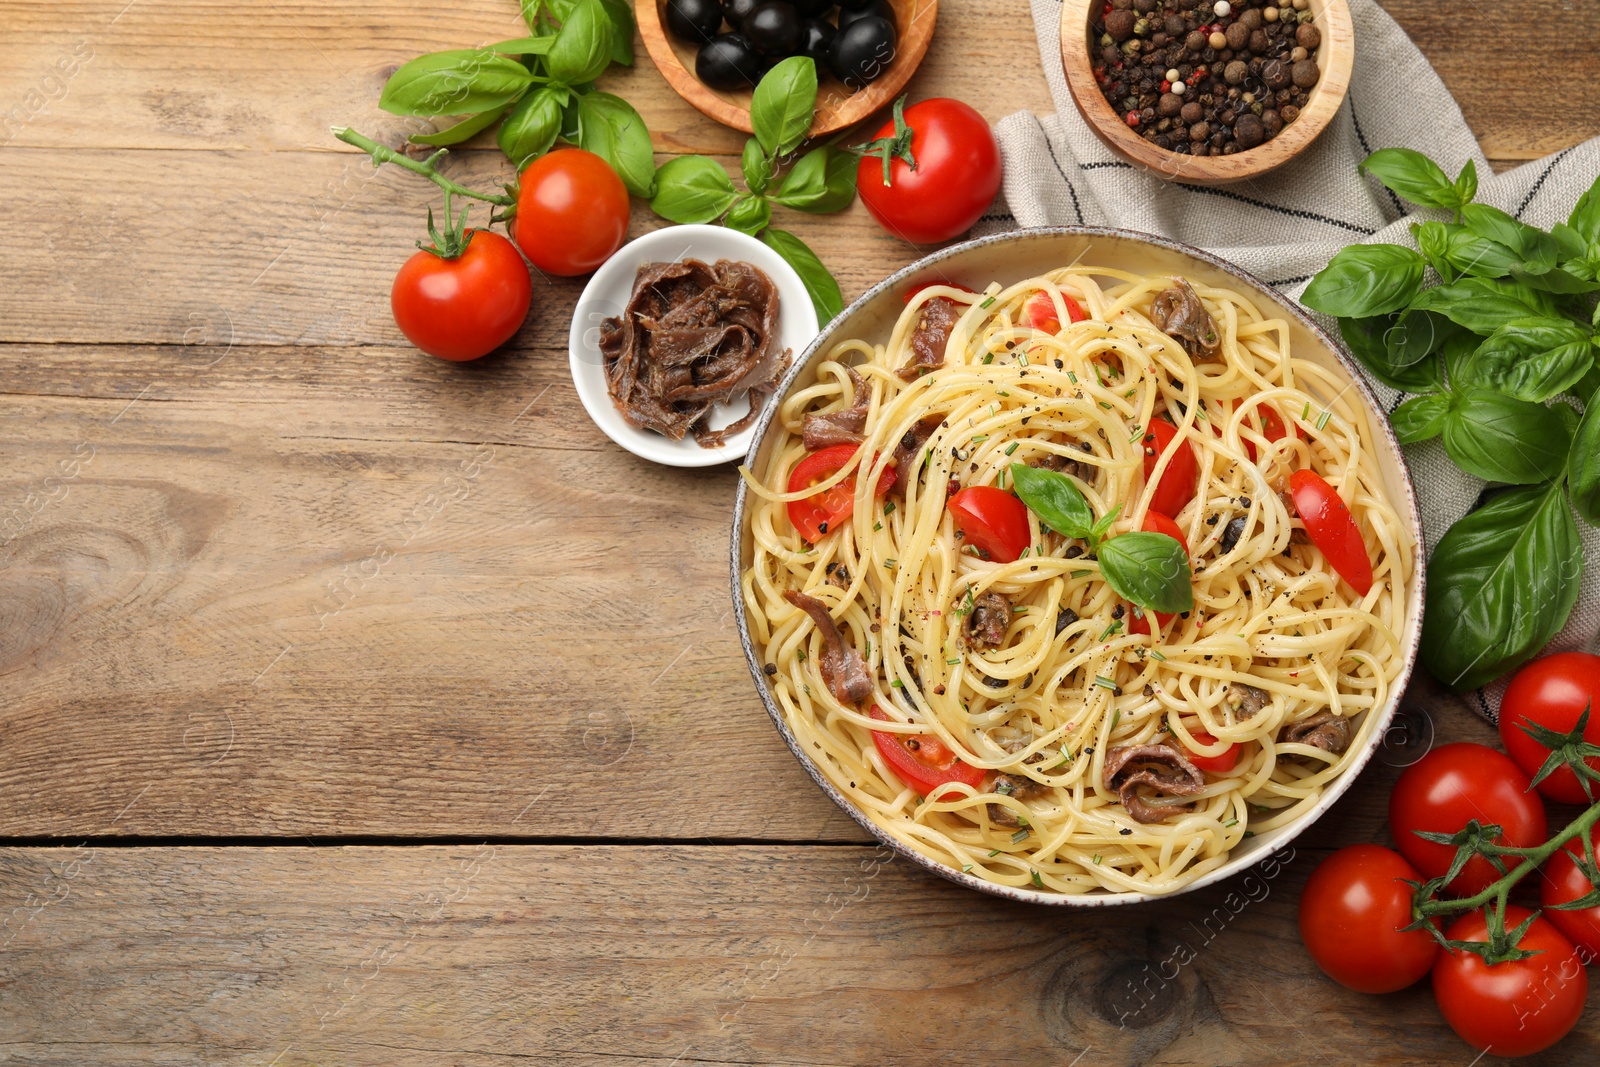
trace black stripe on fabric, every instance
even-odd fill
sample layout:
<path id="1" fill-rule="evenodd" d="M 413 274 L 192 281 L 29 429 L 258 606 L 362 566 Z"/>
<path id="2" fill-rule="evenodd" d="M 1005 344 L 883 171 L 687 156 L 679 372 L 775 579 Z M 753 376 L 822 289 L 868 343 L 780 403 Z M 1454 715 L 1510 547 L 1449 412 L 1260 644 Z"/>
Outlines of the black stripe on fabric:
<path id="1" fill-rule="evenodd" d="M 1365 137 L 1360 123 L 1355 113 L 1354 106 L 1352 101 L 1350 111 L 1354 129 L 1360 145 L 1367 156 L 1371 155 L 1373 150 Z M 1407 213 L 1402 203 L 1394 191 L 1380 185 L 1392 201 L 1398 214 L 1402 216 Z"/>
<path id="2" fill-rule="evenodd" d="M 1397 410 L 1404 402 L 1409 394 L 1403 391 L 1397 395 L 1396 399 L 1387 414 L 1392 417 Z"/>
<path id="3" fill-rule="evenodd" d="M 1015 215 L 1009 212 L 1002 212 L 1000 213 L 988 214 L 981 216 L 980 221 L 1015 221 Z"/>
<path id="4" fill-rule="evenodd" d="M 1048 153 L 1067 187 L 1071 198 L 1079 226 L 1086 225 L 1079 201 L 1070 179 L 1058 159 L 1048 135 L 1037 115 L 1033 115 L 1042 137 L 1045 141 Z"/>
<path id="5" fill-rule="evenodd" d="M 1173 182 L 1179 187 L 1190 192 L 1220 196 L 1286 215 L 1320 222 L 1332 226 L 1369 236 L 1378 231 L 1315 213 L 1296 209 L 1287 208 L 1257 200 L 1223 189 L 1185 185 Z M 1109 168 L 1136 169 L 1128 163 L 1107 161 L 1083 164 L 1079 169 L 1088 170 Z"/>
<path id="6" fill-rule="evenodd" d="M 1117 161 L 1103 161 L 1082 164 L 1079 169 L 1086 170 L 1092 170 L 1110 168 L 1135 169 L 1129 164 Z"/>
<path id="7" fill-rule="evenodd" d="M 1572 151 L 1571 146 L 1554 156 L 1543 172 L 1529 190 L 1514 216 L 1519 220 L 1556 166 Z"/>
<path id="8" fill-rule="evenodd" d="M 1475 692 L 1483 717 L 1493 724 L 1498 723 L 1498 717 L 1491 709 L 1486 697 L 1484 690 L 1480 687 Z"/>
<path id="9" fill-rule="evenodd" d="M 1270 287 L 1279 288 L 1286 286 L 1297 284 L 1300 282 L 1307 281 L 1315 275 L 1307 275 L 1293 278 L 1274 281 L 1270 281 L 1267 283 Z"/>

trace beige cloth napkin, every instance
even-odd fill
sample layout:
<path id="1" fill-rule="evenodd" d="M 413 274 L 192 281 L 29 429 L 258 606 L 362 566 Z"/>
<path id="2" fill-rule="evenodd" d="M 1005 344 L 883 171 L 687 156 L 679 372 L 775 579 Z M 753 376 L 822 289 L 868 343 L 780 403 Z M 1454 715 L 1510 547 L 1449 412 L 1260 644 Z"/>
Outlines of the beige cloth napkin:
<path id="1" fill-rule="evenodd" d="M 1295 298 L 1336 252 L 1353 243 L 1388 242 L 1415 247 L 1408 230 L 1414 218 L 1443 217 L 1437 213 L 1407 214 L 1414 209 L 1356 168 L 1369 153 L 1383 147 L 1407 147 L 1425 152 L 1453 176 L 1470 159 L 1481 177 L 1478 199 L 1546 229 L 1565 218 L 1600 171 L 1600 137 L 1496 177 L 1443 82 L 1401 28 L 1372 0 L 1350 0 L 1358 47 L 1350 92 L 1334 122 L 1299 158 L 1264 177 L 1217 189 L 1174 184 L 1124 163 L 1101 144 L 1078 112 L 1067 87 L 1060 57 L 1060 0 L 1031 0 L 1044 71 L 1058 114 L 1013 113 L 995 127 L 1005 161 L 1004 199 L 982 223 L 979 232 L 1052 225 L 1112 226 L 1155 233 L 1210 250 Z M 1420 502 L 1428 548 L 1477 502 L 1485 483 L 1453 466 L 1437 440 L 1405 450 Z M 1549 650 L 1600 649 L 1600 530 L 1579 522 L 1587 552 L 1579 603 Z M 1494 721 L 1503 683 L 1468 695 L 1473 709 Z M 1376 393 L 1391 411 L 1406 397 L 1372 380 Z"/>

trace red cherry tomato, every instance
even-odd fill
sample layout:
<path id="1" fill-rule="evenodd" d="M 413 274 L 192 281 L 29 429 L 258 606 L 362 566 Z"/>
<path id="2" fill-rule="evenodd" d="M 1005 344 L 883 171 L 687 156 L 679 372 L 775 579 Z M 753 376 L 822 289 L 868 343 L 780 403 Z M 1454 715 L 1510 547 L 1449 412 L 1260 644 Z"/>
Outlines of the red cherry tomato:
<path id="1" fill-rule="evenodd" d="M 933 279 L 927 281 L 916 283 L 907 292 L 904 299 L 905 304 L 909 305 L 924 291 L 930 288 L 942 286 L 973 294 L 975 291 L 964 285 L 939 279 Z"/>
<path id="2" fill-rule="evenodd" d="M 533 264 L 546 273 L 564 276 L 582 275 L 595 270 L 620 248 L 625 240 L 630 208 L 627 190 L 615 171 L 599 156 L 579 148 L 562 148 L 532 161 L 522 172 L 513 232 L 518 246 Z"/>
<path id="3" fill-rule="evenodd" d="M 1040 292 L 1033 295 L 1024 305 L 1022 319 L 1025 324 L 1044 333 L 1053 335 L 1060 332 L 1061 325 L 1052 299 L 1048 293 Z M 1063 300 L 1066 306 L 1070 320 L 1074 323 L 1085 321 L 1088 316 L 1072 297 L 1063 294 Z"/>
<path id="4" fill-rule="evenodd" d="M 1537 773 L 1551 751 L 1521 728 L 1524 724 L 1533 723 L 1563 735 L 1572 732 L 1585 709 L 1591 709 L 1584 731 L 1584 741 L 1600 745 L 1600 655 L 1569 651 L 1540 658 L 1523 667 L 1513 678 L 1501 703 L 1499 726 L 1501 741 L 1508 754 L 1530 777 Z M 1538 784 L 1539 791 L 1553 801 L 1586 805 L 1591 802 L 1571 768 L 1562 766 Z M 1586 759 L 1588 765 L 1600 771 L 1600 757 Z M 1590 782 L 1596 799 L 1600 799 L 1600 783 Z"/>
<path id="5" fill-rule="evenodd" d="M 1459 1036 L 1478 1049 L 1488 1049 L 1497 1057 L 1521 1057 L 1546 1049 L 1570 1032 L 1583 1014 L 1588 984 L 1585 969 L 1575 949 L 1549 921 L 1536 917 L 1518 946 L 1538 953 L 1530 957 L 1488 966 L 1480 956 L 1466 951 L 1442 950 L 1433 969 L 1433 990 L 1442 1015 Z M 1482 910 L 1467 913 L 1446 928 L 1446 937 L 1453 940 L 1485 941 L 1488 926 Z M 1505 923 L 1510 930 L 1529 916 L 1529 909 L 1513 905 L 1506 908 Z"/>
<path id="6" fill-rule="evenodd" d="M 973 486 L 961 490 L 950 498 L 947 505 L 956 526 L 962 533 L 966 542 L 975 545 L 987 559 L 1002 563 L 1015 562 L 1031 542 L 1027 508 L 1015 495 L 991 486 Z"/>
<path id="7" fill-rule="evenodd" d="M 814 543 L 826 534 L 841 527 L 853 514 L 856 480 L 853 473 L 831 488 L 807 498 L 791 501 L 787 505 L 790 521 L 808 542 Z M 810 453 L 798 463 L 791 474 L 787 489 L 789 493 L 799 492 L 826 479 L 844 467 L 855 455 L 859 446 L 852 444 L 841 444 Z M 896 476 L 893 468 L 887 468 L 876 486 L 876 496 L 881 497 L 893 485 Z"/>
<path id="8" fill-rule="evenodd" d="M 512 338 L 526 318 L 533 292 L 527 267 L 509 240 L 486 230 L 470 230 L 465 250 L 456 259 L 445 259 L 431 252 L 418 251 L 400 268 L 391 289 L 391 305 L 395 321 L 408 340 L 425 353 L 454 362 L 480 358 Z"/>
<path id="9" fill-rule="evenodd" d="M 1600 906 L 1571 910 L 1557 910 L 1555 905 L 1568 903 L 1587 895 L 1593 887 L 1574 860 L 1584 846 L 1579 838 L 1569 842 L 1548 861 L 1542 871 L 1540 900 L 1544 916 L 1584 953 L 1589 962 L 1600 958 Z M 1597 856 L 1591 829 L 1588 845 L 1591 858 Z"/>
<path id="10" fill-rule="evenodd" d="M 1373 579 L 1371 562 L 1359 530 L 1347 506 L 1330 484 L 1309 468 L 1292 472 L 1289 481 L 1292 499 L 1313 543 L 1327 558 L 1339 575 L 1363 597 L 1370 591 Z"/>
<path id="11" fill-rule="evenodd" d="M 1141 526 L 1142 531 L 1162 533 L 1175 539 L 1187 549 L 1187 542 L 1182 530 L 1173 519 L 1166 515 L 1152 509 L 1147 511 Z M 1129 620 L 1127 629 L 1129 633 L 1149 635 L 1151 631 L 1147 614 L 1136 612 L 1130 608 Z M 1166 613 L 1154 612 L 1158 629 L 1163 631 L 1176 615 Z"/>
<path id="12" fill-rule="evenodd" d="M 905 108 L 904 120 L 911 133 L 910 152 L 916 161 L 915 170 L 902 156 L 892 156 L 886 184 L 882 153 L 864 153 L 858 166 L 858 189 L 864 205 L 885 230 L 916 245 L 948 241 L 970 229 L 991 205 L 1001 185 L 1002 165 L 998 145 L 986 120 L 974 108 L 955 100 L 935 97 Z M 875 138 L 893 140 L 897 132 L 894 120 L 878 131 Z"/>
<path id="13" fill-rule="evenodd" d="M 1214 756 L 1206 756 L 1191 750 L 1187 751 L 1186 755 L 1190 763 L 1201 770 L 1219 773 L 1227 773 L 1237 765 L 1241 752 L 1241 744 L 1233 743 L 1222 754 Z M 1208 733 L 1192 730 L 1192 736 L 1197 743 L 1209 746 L 1217 743 L 1217 739 Z"/>
<path id="14" fill-rule="evenodd" d="M 912 735 L 872 731 L 874 743 L 896 776 L 925 798 L 931 797 L 941 786 L 956 782 L 978 789 L 984 779 L 986 772 L 961 760 L 941 741 L 933 735 Z M 870 708 L 871 718 L 889 722 L 889 717 L 875 705 Z"/>
<path id="15" fill-rule="evenodd" d="M 1151 509 L 1175 518 L 1196 494 L 1198 483 L 1198 464 L 1191 445 L 1185 440 L 1180 440 L 1152 497 Z M 1143 462 L 1145 478 L 1149 480 L 1160 457 L 1171 449 L 1178 436 L 1176 427 L 1162 419 L 1158 418 L 1152 421 L 1143 439 Z"/>
<path id="16" fill-rule="evenodd" d="M 1254 425 L 1265 439 L 1271 442 L 1276 442 L 1288 435 L 1283 419 L 1273 407 L 1263 404 L 1255 407 L 1252 413 L 1255 417 Z M 1250 461 L 1255 462 L 1258 458 L 1256 448 L 1252 441 L 1244 440 L 1245 448 Z M 1214 431 L 1218 437 L 1222 436 L 1222 428 L 1213 424 Z M 1241 401 L 1235 399 L 1234 406 L 1235 411 L 1241 406 Z M 1300 437 L 1299 428 L 1295 427 L 1294 432 L 1296 437 Z"/>
<path id="17" fill-rule="evenodd" d="M 1299 905 L 1299 929 L 1310 956 L 1326 974 L 1340 984 L 1363 993 L 1389 993 L 1411 985 L 1430 972 L 1438 955 L 1439 945 L 1426 930 L 1402 931 L 1411 921 L 1412 888 L 1404 881 L 1422 882 L 1422 875 L 1398 853 L 1374 844 L 1357 844 L 1336 851 L 1315 869 L 1302 892 Z"/>
<path id="18" fill-rule="evenodd" d="M 1508 757 L 1486 746 L 1470 743 L 1452 743 L 1434 749 L 1402 774 L 1390 796 L 1389 824 L 1399 852 L 1430 879 L 1445 874 L 1456 851 L 1454 846 L 1427 841 L 1415 834 L 1418 830 L 1454 834 L 1475 818 L 1482 825 L 1494 824 L 1503 827 L 1498 843 L 1525 848 L 1537 847 L 1547 840 L 1546 812 L 1537 794 L 1528 791 L 1529 779 Z M 1501 876 L 1485 858 L 1475 855 L 1447 888 L 1454 893 L 1465 896 L 1476 894 Z"/>

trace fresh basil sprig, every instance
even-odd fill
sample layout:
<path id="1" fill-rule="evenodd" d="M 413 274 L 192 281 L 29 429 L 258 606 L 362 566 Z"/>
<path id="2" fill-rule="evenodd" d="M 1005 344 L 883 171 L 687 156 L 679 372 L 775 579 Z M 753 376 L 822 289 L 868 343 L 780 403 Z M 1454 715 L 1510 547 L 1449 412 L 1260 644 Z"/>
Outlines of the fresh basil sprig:
<path id="1" fill-rule="evenodd" d="M 1097 520 L 1081 490 L 1069 476 L 1015 462 L 1008 468 L 1014 491 L 1044 525 L 1066 537 L 1087 540 L 1090 552 L 1096 555 L 1103 577 L 1118 595 L 1143 609 L 1174 614 L 1193 609 L 1192 575 L 1184 546 L 1168 535 L 1139 531 L 1108 538 L 1104 537 L 1120 508 Z"/>
<path id="2" fill-rule="evenodd" d="M 1404 445 L 1439 438 L 1456 466 L 1492 483 L 1528 486 L 1505 492 L 1459 521 L 1445 535 L 1428 563 L 1428 601 L 1421 654 L 1431 673 L 1458 689 L 1472 688 L 1509 671 L 1533 656 L 1566 623 L 1584 562 L 1572 512 L 1600 526 L 1600 305 L 1600 179 L 1581 197 L 1567 221 L 1545 232 L 1495 207 L 1474 203 L 1478 179 L 1470 162 L 1454 181 L 1422 153 L 1386 148 L 1365 160 L 1362 169 L 1414 204 L 1455 213 L 1452 221 L 1426 220 L 1410 227 L 1420 252 L 1393 245 L 1357 246 L 1339 253 L 1308 287 L 1302 299 L 1311 308 L 1338 316 L 1341 336 L 1356 358 L 1387 386 L 1415 395 L 1396 407 L 1390 420 Z M 1441 282 L 1424 289 L 1426 265 Z"/>
<path id="3" fill-rule="evenodd" d="M 754 134 L 746 143 L 740 160 L 746 193 L 741 194 L 720 164 L 704 156 L 679 156 L 656 171 L 656 191 L 650 206 L 658 215 L 678 223 L 711 223 L 720 220 L 723 225 L 758 237 L 780 254 L 801 276 L 821 321 L 829 321 L 843 310 L 842 294 L 837 282 L 813 252 L 794 234 L 770 228 L 774 204 L 809 213 L 834 213 L 846 209 L 856 197 L 856 159 L 830 145 L 815 147 L 795 160 L 786 175 L 780 172 L 787 159 L 803 142 L 814 120 L 818 87 L 815 62 L 807 56 L 795 56 L 778 63 L 762 79 L 752 97 L 751 117 Z"/>

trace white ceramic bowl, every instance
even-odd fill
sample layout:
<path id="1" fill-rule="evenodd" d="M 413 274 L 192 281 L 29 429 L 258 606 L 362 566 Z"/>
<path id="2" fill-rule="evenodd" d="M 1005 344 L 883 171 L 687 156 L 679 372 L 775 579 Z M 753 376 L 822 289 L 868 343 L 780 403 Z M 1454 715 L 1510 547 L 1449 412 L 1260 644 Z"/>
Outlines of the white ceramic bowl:
<path id="1" fill-rule="evenodd" d="M 1384 738 L 1411 675 L 1420 638 L 1424 587 L 1420 553 L 1421 525 L 1415 494 L 1398 442 L 1375 396 L 1344 349 L 1292 302 L 1240 268 L 1199 250 L 1151 235 L 1120 230 L 1071 227 L 1027 230 L 978 239 L 943 249 L 890 276 L 848 307 L 796 362 L 777 393 L 781 398 L 816 381 L 816 366 L 838 341 L 852 337 L 883 340 L 903 310 L 905 293 L 917 284 L 940 279 L 980 291 L 992 281 L 1008 285 L 1075 263 L 1147 274 L 1181 274 L 1208 284 L 1227 285 L 1250 293 L 1263 310 L 1287 320 L 1295 357 L 1315 361 L 1348 382 L 1367 415 L 1368 439 L 1387 491 L 1419 553 L 1405 593 L 1412 610 L 1400 639 L 1404 657 L 1388 703 L 1372 712 L 1379 720 L 1367 734 L 1367 745 L 1302 818 L 1286 826 L 1260 833 L 1237 846 L 1224 864 L 1187 885 L 1180 893 L 1210 885 L 1251 867 L 1286 846 L 1350 789 Z M 785 742 L 818 785 L 869 833 L 912 862 L 963 886 L 1017 901 L 1060 906 L 1104 906 L 1170 898 L 1174 894 L 1092 892 L 1078 896 L 1000 885 L 956 870 L 906 846 L 875 823 L 838 791 L 795 738 L 767 687 L 761 657 L 751 637 L 740 576 L 750 560 L 751 541 L 746 528 L 747 488 L 741 479 L 737 491 L 732 534 L 732 591 L 739 634 L 762 701 Z M 758 422 L 747 462 L 753 470 L 764 470 L 767 452 L 778 435 L 772 418 L 778 405 L 771 404 Z"/>
<path id="2" fill-rule="evenodd" d="M 725 227 L 706 225 L 679 225 L 656 230 L 626 244 L 596 271 L 586 286 L 574 312 L 569 339 L 569 367 L 581 402 L 595 424 L 614 441 L 640 458 L 677 467 L 702 467 L 742 459 L 755 437 L 755 425 L 727 438 L 719 448 L 703 448 L 689 435 L 679 442 L 629 424 L 620 414 L 609 395 L 599 343 L 600 328 L 606 319 L 622 315 L 640 268 L 650 263 L 697 259 L 710 263 L 720 260 L 747 261 L 767 274 L 779 291 L 778 344 L 798 355 L 806 350 L 819 332 L 815 309 L 799 275 L 775 251 L 755 238 Z M 713 412 L 712 427 L 728 425 L 749 410 L 743 398 L 730 406 L 718 405 Z"/>

